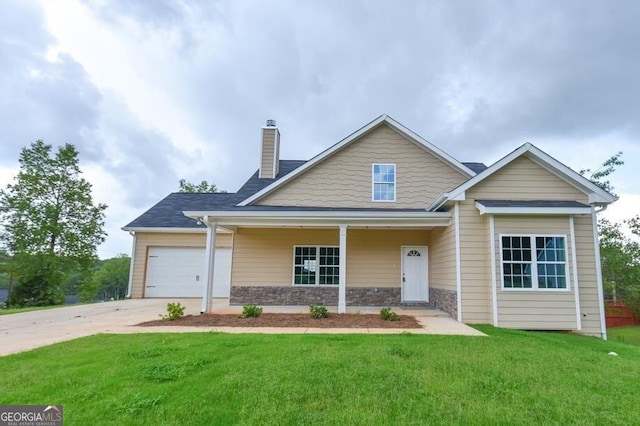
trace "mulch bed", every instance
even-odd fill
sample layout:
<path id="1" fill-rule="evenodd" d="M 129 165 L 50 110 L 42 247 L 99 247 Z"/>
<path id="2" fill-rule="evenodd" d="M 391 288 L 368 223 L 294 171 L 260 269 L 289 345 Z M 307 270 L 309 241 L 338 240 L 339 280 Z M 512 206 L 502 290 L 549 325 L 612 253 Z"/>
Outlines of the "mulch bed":
<path id="1" fill-rule="evenodd" d="M 399 315 L 400 321 L 384 321 L 378 315 L 370 314 L 331 314 L 329 318 L 315 319 L 306 314 L 265 313 L 256 318 L 242 318 L 235 314 L 221 314 L 189 315 L 172 321 L 158 320 L 150 321 L 138 324 L 138 326 L 187 326 L 210 327 L 293 327 L 316 328 L 404 328 L 409 329 L 422 327 L 413 316 Z"/>

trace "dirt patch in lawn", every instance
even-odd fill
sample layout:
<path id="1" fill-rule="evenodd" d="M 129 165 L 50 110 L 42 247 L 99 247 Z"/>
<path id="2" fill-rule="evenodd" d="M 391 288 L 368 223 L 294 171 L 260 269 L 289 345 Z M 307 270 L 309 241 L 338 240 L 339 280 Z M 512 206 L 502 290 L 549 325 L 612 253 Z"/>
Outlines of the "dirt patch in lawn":
<path id="1" fill-rule="evenodd" d="M 234 314 L 221 314 L 189 315 L 172 321 L 158 320 L 150 321 L 138 324 L 140 326 L 190 326 L 213 327 L 293 327 L 316 328 L 423 328 L 413 316 L 399 315 L 400 321 L 384 321 L 378 315 L 368 314 L 331 314 L 329 318 L 315 319 L 306 314 L 295 314 L 265 313 L 256 318 L 242 318 Z"/>

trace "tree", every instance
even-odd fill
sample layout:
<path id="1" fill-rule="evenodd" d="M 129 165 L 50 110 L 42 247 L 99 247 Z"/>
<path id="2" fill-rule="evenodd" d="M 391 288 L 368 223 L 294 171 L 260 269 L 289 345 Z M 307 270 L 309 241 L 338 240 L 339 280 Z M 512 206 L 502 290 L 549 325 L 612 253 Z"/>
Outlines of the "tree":
<path id="1" fill-rule="evenodd" d="M 615 171 L 617 167 L 622 165 L 625 163 L 621 159 L 623 152 L 618 152 L 605 161 L 601 166 L 594 171 L 590 169 L 582 169 L 579 173 L 583 176 L 587 177 L 593 183 L 611 194 L 616 195 L 613 191 L 614 188 L 609 181 L 604 179 Z"/>
<path id="2" fill-rule="evenodd" d="M 65 273 L 74 268 L 88 269 L 97 257 L 96 246 L 105 240 L 104 223 L 104 212 L 107 206 L 103 204 L 94 205 L 91 194 L 91 184 L 82 177 L 79 165 L 78 152 L 71 143 L 60 147 L 52 156 L 52 147 L 39 140 L 22 150 L 19 158 L 20 170 L 13 183 L 0 192 L 0 217 L 4 230 L 0 237 L 11 257 L 11 271 L 18 280 L 9 297 L 9 303 L 17 305 L 34 304 L 53 304 L 62 302 L 62 285 Z"/>
<path id="3" fill-rule="evenodd" d="M 102 300 L 108 300 L 112 298 L 116 300 L 125 298 L 128 282 L 131 258 L 124 254 L 121 254 L 116 257 L 100 262 L 103 264 L 93 274 L 92 278 L 87 282 L 83 283 L 81 291 L 81 299 L 84 301 L 92 301 L 99 297 Z"/>
<path id="4" fill-rule="evenodd" d="M 219 191 L 215 184 L 210 184 L 204 180 L 199 184 L 194 184 L 185 180 L 186 179 L 179 179 L 179 192 L 184 193 L 208 193 L 227 192 L 225 191 Z"/>

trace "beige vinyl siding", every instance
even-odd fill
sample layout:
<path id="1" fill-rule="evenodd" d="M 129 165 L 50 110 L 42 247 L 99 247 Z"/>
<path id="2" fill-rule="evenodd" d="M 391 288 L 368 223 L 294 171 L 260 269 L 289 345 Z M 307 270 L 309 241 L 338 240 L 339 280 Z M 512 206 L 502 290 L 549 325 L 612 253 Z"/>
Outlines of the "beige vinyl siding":
<path id="1" fill-rule="evenodd" d="M 464 176 L 443 162 L 387 126 L 382 125 L 292 180 L 256 203 L 260 205 L 299 206 L 322 206 L 368 208 L 424 208 L 440 194 L 457 186 L 466 180 Z M 396 202 L 372 202 L 372 167 L 373 163 L 396 164 Z"/>
<path id="2" fill-rule="evenodd" d="M 430 234 L 429 261 L 429 285 L 430 287 L 457 291 L 456 271 L 455 230 L 455 222 L 451 226 L 433 229 Z"/>
<path id="3" fill-rule="evenodd" d="M 136 232 L 136 245 L 135 250 L 131 297 L 136 298 L 144 297 L 144 282 L 146 275 L 146 268 L 147 256 L 149 247 L 206 247 L 206 232 L 188 233 L 158 233 Z M 221 248 L 227 248 L 232 247 L 233 242 L 233 238 L 232 234 L 226 233 L 218 233 L 216 236 L 216 247 Z"/>
<path id="4" fill-rule="evenodd" d="M 588 203 L 588 196 L 558 177 L 539 166 L 529 159 L 523 156 L 516 159 L 466 192 L 466 200 L 460 203 L 460 243 L 462 271 L 462 321 L 470 323 L 492 323 L 492 304 L 489 238 L 489 224 L 488 215 L 480 216 L 475 204 L 475 200 L 489 199 L 506 200 L 570 200 Z"/>
<path id="5" fill-rule="evenodd" d="M 350 229 L 347 235 L 347 287 L 401 287 L 401 263 L 402 255 L 401 250 L 402 246 L 429 246 L 429 231 L 423 230 L 390 230 Z"/>
<path id="6" fill-rule="evenodd" d="M 600 304 L 598 296 L 598 287 L 596 271 L 594 241 L 592 221 L 590 215 L 574 216 L 574 222 L 579 283 L 580 306 L 582 325 L 582 333 L 595 336 L 602 337 L 601 332 L 600 309 L 605 309 Z"/>
<path id="7" fill-rule="evenodd" d="M 489 237 L 488 239 L 489 227 L 487 215 L 480 216 L 472 200 L 467 200 L 459 203 L 460 213 L 460 246 L 462 293 L 462 321 L 466 323 L 492 323 L 492 299 L 491 288 Z"/>
<path id="8" fill-rule="evenodd" d="M 339 236 L 338 229 L 288 229 L 270 228 L 266 229 L 246 228 L 239 228 L 235 236 L 232 272 L 232 286 L 291 286 L 293 274 L 293 245 L 334 246 L 339 245 Z"/>
<path id="9" fill-rule="evenodd" d="M 482 199 L 515 200 L 570 200 L 588 203 L 588 196 L 570 184 L 539 166 L 525 156 L 521 156 L 470 189 L 467 193 L 467 198 Z"/>
<path id="10" fill-rule="evenodd" d="M 240 228 L 235 236 L 232 281 L 232 286 L 292 286 L 293 268 L 293 250 L 295 245 L 326 246 L 339 246 L 339 229 L 266 229 Z M 401 271 L 401 246 L 406 245 L 428 246 L 428 231 L 414 230 L 381 230 L 347 229 L 347 287 L 399 287 Z"/>
<path id="11" fill-rule="evenodd" d="M 529 329 L 576 330 L 577 326 L 575 307 L 575 297 L 572 270 L 573 272 L 572 256 L 573 248 L 571 243 L 569 217 L 565 216 L 495 216 L 496 275 L 497 279 L 498 323 L 499 327 Z M 539 290 L 502 290 L 502 278 L 500 244 L 500 234 L 512 235 L 519 234 L 544 234 L 565 236 L 567 251 L 567 279 L 570 291 L 554 290 L 549 291 Z"/>

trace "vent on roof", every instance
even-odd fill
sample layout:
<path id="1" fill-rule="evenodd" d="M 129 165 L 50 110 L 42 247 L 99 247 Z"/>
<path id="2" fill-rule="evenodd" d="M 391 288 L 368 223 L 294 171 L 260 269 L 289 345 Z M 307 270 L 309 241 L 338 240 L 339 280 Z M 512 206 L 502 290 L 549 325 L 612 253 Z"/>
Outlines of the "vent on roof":
<path id="1" fill-rule="evenodd" d="M 268 119 L 266 122 L 266 127 L 276 127 L 276 120 L 272 119 Z"/>

